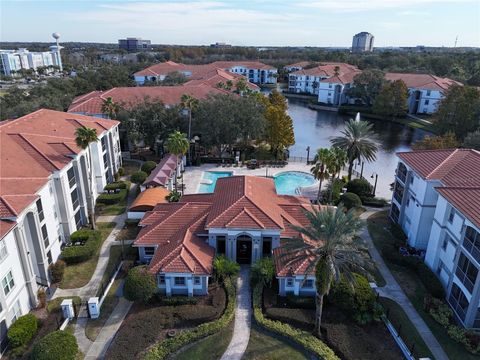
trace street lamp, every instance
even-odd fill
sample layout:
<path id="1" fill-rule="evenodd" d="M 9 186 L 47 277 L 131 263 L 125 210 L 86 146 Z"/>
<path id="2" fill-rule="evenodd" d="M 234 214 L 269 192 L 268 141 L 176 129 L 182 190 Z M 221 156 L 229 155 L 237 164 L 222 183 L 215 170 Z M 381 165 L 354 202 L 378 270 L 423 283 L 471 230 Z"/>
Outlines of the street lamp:
<path id="1" fill-rule="evenodd" d="M 373 196 L 375 197 L 376 190 L 378 178 L 378 175 L 375 171 L 373 174 L 372 172 L 371 178 L 373 179 L 375 176 L 375 180 L 373 192 Z"/>
<path id="2" fill-rule="evenodd" d="M 309 162 L 310 149 L 310 146 L 307 146 L 306 150 L 307 152 L 307 166 Z"/>

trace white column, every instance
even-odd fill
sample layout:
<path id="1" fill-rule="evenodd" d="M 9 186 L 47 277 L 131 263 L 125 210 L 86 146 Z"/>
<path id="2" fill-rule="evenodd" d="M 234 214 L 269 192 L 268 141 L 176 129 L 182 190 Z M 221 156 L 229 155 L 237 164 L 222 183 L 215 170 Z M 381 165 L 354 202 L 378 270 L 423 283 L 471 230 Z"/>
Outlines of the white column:
<path id="1" fill-rule="evenodd" d="M 295 279 L 294 282 L 294 295 L 298 296 L 299 294 L 299 292 L 300 282 Z"/>
<path id="2" fill-rule="evenodd" d="M 188 295 L 189 297 L 193 296 L 193 279 L 194 278 L 191 277 L 187 278 L 187 283 Z"/>
<path id="3" fill-rule="evenodd" d="M 169 277 L 165 277 L 166 293 L 167 296 L 171 296 L 171 279 L 173 278 Z"/>

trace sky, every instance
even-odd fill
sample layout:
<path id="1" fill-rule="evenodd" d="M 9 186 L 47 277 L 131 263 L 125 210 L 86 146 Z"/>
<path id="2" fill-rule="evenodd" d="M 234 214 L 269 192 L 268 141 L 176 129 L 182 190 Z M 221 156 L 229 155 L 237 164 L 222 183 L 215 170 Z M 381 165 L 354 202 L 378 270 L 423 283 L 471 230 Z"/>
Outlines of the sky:
<path id="1" fill-rule="evenodd" d="M 150 40 L 155 44 L 207 45 L 218 41 L 240 46 L 295 46 L 350 47 L 353 34 L 363 31 L 371 32 L 375 37 L 375 46 L 453 46 L 458 35 L 458 46 L 471 46 L 480 47 L 480 0 L 269 0 L 240 0 L 198 1 L 193 0 L 125 1 L 113 1 L 105 0 L 91 1 L 75 0 L 41 1 L 0 0 L 0 41 L 52 41 L 51 32 L 61 33 L 60 42 L 66 41 L 117 43 L 119 38 L 130 37 L 139 37 Z"/>

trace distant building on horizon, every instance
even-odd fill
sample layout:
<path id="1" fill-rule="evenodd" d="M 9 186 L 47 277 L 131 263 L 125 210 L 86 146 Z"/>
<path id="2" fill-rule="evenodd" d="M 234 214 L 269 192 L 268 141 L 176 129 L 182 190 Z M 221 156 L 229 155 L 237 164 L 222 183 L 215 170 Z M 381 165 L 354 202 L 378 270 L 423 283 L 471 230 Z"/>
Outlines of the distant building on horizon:
<path id="1" fill-rule="evenodd" d="M 374 41 L 374 36 L 371 34 L 367 32 L 361 32 L 353 36 L 352 47 L 352 52 L 356 53 L 367 52 L 371 52 L 373 51 Z"/>
<path id="2" fill-rule="evenodd" d="M 125 50 L 129 52 L 132 52 L 144 50 L 149 50 L 151 47 L 151 41 L 149 40 L 144 40 L 140 38 L 128 38 L 124 39 L 120 39 L 118 40 L 119 48 Z"/>
<path id="3" fill-rule="evenodd" d="M 213 44 L 210 44 L 210 47 L 213 48 L 229 48 L 233 46 L 230 44 L 228 44 L 224 42 L 217 42 Z"/>
<path id="4" fill-rule="evenodd" d="M 17 50 L 0 50 L 0 73 L 7 76 L 13 75 L 23 70 L 31 69 L 35 71 L 41 67 L 45 68 L 47 72 L 51 72 L 54 67 L 62 68 L 60 53 L 59 49 L 62 47 L 50 46 L 50 51 L 40 52 L 31 52 L 24 48 L 20 48 Z"/>

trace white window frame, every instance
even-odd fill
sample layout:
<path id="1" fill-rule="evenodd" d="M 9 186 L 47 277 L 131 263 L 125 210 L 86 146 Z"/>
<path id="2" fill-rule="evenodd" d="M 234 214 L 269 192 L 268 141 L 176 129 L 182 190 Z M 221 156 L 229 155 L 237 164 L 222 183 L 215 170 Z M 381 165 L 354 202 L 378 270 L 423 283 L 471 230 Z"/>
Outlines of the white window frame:
<path id="1" fill-rule="evenodd" d="M 287 278 L 286 281 L 286 286 L 289 287 L 293 287 L 294 285 L 294 279 L 292 278 Z"/>
<path id="2" fill-rule="evenodd" d="M 186 284 L 186 282 L 185 277 L 174 277 L 174 285 L 177 286 L 185 286 Z M 181 280 L 182 283 L 177 283 L 177 280 Z"/>
<path id="3" fill-rule="evenodd" d="M 12 272 L 10 269 L 9 271 L 2 279 L 1 283 L 3 291 L 6 297 L 7 295 L 11 293 L 14 287 L 15 287 L 15 283 Z M 7 292 L 6 290 L 7 288 Z"/>
<path id="4" fill-rule="evenodd" d="M 164 274 L 160 274 L 159 276 L 158 283 L 159 281 L 159 285 L 165 285 L 166 283 L 166 278 Z"/>
<path id="5" fill-rule="evenodd" d="M 303 282 L 302 287 L 302 288 L 311 289 L 312 289 L 314 284 L 314 280 L 312 279 L 307 279 Z M 311 281 L 311 285 L 310 286 L 306 285 L 309 284 Z"/>
<path id="6" fill-rule="evenodd" d="M 201 277 L 199 276 L 194 276 L 194 285 L 201 285 Z"/>
<path id="7" fill-rule="evenodd" d="M 14 323 L 21 315 L 22 317 L 22 312 L 19 298 L 15 303 L 11 310 L 13 314 L 11 318 L 11 322 Z"/>
<path id="8" fill-rule="evenodd" d="M 144 251 L 145 257 L 153 257 L 155 252 L 155 247 L 153 246 L 149 247 L 144 247 Z M 147 253 L 147 249 L 153 249 L 153 253 L 151 254 Z"/>

